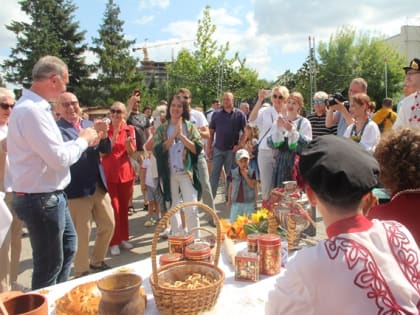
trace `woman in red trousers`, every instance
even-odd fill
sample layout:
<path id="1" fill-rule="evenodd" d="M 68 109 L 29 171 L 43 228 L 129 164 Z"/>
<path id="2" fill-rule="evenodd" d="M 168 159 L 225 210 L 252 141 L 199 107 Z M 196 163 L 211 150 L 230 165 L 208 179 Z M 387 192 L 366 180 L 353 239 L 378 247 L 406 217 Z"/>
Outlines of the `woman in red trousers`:
<path id="1" fill-rule="evenodd" d="M 134 153 L 136 149 L 134 129 L 133 126 L 128 126 L 125 121 L 126 112 L 126 108 L 124 104 L 120 102 L 115 102 L 110 109 L 111 124 L 108 133 L 111 140 L 112 150 L 109 154 L 103 156 L 102 161 L 106 177 L 108 189 L 114 210 L 115 222 L 115 229 L 113 237 L 110 243 L 110 249 L 111 255 L 120 255 L 120 247 L 126 249 L 130 249 L 134 246 L 128 242 L 129 235 L 128 228 L 128 210 L 129 204 L 133 191 L 133 182 L 135 178 L 135 173 L 130 161 L 129 156 Z"/>

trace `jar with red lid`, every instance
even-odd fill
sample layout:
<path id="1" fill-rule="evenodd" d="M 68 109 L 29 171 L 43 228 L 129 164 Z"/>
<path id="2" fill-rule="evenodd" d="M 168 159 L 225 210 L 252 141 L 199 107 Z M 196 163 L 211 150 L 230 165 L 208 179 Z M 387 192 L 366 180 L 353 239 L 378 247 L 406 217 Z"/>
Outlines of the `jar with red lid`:
<path id="1" fill-rule="evenodd" d="M 281 237 L 276 234 L 261 234 L 259 238 L 258 245 L 260 257 L 260 273 L 267 275 L 272 275 L 280 273 L 281 263 Z"/>
<path id="2" fill-rule="evenodd" d="M 165 253 L 167 254 L 162 254 L 159 259 L 160 266 L 166 265 L 168 264 L 177 262 L 182 260 L 183 256 L 179 253 Z"/>
<path id="3" fill-rule="evenodd" d="M 247 244 L 248 252 L 251 253 L 258 253 L 258 240 L 261 234 L 262 233 L 252 233 L 247 236 Z"/>
<path id="4" fill-rule="evenodd" d="M 194 237 L 191 233 L 186 235 L 172 235 L 168 236 L 168 245 L 169 253 L 173 254 L 174 253 L 180 253 L 184 258 L 185 254 L 185 247 L 194 242 Z"/>
<path id="5" fill-rule="evenodd" d="M 185 249 L 185 257 L 187 260 L 196 261 L 201 261 L 208 262 L 210 261 L 211 251 L 210 246 L 208 243 L 204 242 L 197 242 L 195 243 L 189 244 Z"/>

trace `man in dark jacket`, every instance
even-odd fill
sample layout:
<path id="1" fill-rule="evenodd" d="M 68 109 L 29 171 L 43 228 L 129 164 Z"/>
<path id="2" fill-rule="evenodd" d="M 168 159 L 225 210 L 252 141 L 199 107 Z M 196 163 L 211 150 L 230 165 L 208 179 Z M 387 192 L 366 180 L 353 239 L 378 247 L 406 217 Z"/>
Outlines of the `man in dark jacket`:
<path id="1" fill-rule="evenodd" d="M 113 234 L 115 222 L 111 201 L 106 188 L 106 182 L 100 159 L 99 153 L 109 153 L 111 149 L 111 142 L 107 135 L 107 123 L 99 120 L 94 123 L 80 118 L 80 109 L 77 97 L 73 93 L 65 92 L 59 97 L 56 110 L 60 113 L 61 117 L 57 122 L 60 131 L 65 142 L 77 138 L 81 129 L 93 126 L 101 136 L 101 140 L 97 146 L 88 148 L 82 155 L 78 161 L 70 167 L 71 181 L 65 190 L 68 200 L 70 212 L 78 237 L 77 252 L 74 261 L 74 273 L 76 277 L 82 276 L 89 273 L 89 268 L 94 271 L 102 271 L 110 268 L 104 261 L 109 243 Z M 95 244 L 89 261 L 89 244 L 92 218 L 94 219 L 97 228 Z"/>

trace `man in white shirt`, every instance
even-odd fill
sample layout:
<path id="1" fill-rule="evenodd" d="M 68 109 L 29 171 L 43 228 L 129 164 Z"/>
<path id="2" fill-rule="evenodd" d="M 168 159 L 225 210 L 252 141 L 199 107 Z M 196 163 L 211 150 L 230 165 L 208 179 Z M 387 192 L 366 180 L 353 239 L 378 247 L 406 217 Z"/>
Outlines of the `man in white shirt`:
<path id="1" fill-rule="evenodd" d="M 270 291 L 266 307 L 266 314 L 339 314 L 343 315 L 358 314 L 418 314 L 420 285 L 420 252 L 415 240 L 406 227 L 395 221 L 370 220 L 363 216 L 362 202 L 373 197 L 371 191 L 378 183 L 379 165 L 373 156 L 354 141 L 333 135 L 325 135 L 312 141 L 300 156 L 299 168 L 309 201 L 316 207 L 323 217 L 328 238 L 319 242 L 316 246 L 302 249 L 288 262 L 286 271 L 279 276 L 272 291 Z"/>
<path id="2" fill-rule="evenodd" d="M 190 90 L 185 88 L 180 88 L 177 93 L 183 100 L 187 102 L 189 108 L 190 114 L 190 121 L 196 126 L 200 133 L 202 139 L 203 147 L 204 149 L 207 144 L 207 140 L 210 136 L 209 128 L 208 123 L 203 113 L 195 109 L 191 108 L 191 103 L 192 95 Z M 210 184 L 208 168 L 205 155 L 205 150 L 203 150 L 198 157 L 197 166 L 199 174 L 199 178 L 202 189 L 202 197 L 203 203 L 210 207 L 211 209 L 215 209 L 214 199 L 211 188 Z M 215 223 L 211 220 L 209 222 L 212 226 Z"/>
<path id="3" fill-rule="evenodd" d="M 404 82 L 404 95 L 406 96 L 401 102 L 397 118 L 393 126 L 393 129 L 396 129 L 400 127 L 416 127 L 420 126 L 420 59 L 414 58 L 407 67 L 403 68 L 406 74 Z"/>
<path id="4" fill-rule="evenodd" d="M 33 267 L 32 286 L 33 290 L 63 282 L 68 279 L 76 249 L 77 238 L 67 205 L 66 196 L 62 190 L 70 183 L 70 174 L 69 167 L 78 160 L 87 147 L 97 145 L 99 138 L 94 128 L 88 128 L 81 130 L 78 138 L 72 141 L 64 142 L 58 127 L 53 117 L 49 101 L 56 102 L 61 93 L 65 92 L 69 77 L 67 65 L 59 58 L 52 56 L 44 56 L 35 64 L 32 73 L 33 82 L 30 89 L 24 89 L 21 97 L 18 101 L 10 117 L 8 139 L 8 154 L 10 163 L 13 194 L 13 205 L 17 215 L 27 225 L 33 254 Z"/>

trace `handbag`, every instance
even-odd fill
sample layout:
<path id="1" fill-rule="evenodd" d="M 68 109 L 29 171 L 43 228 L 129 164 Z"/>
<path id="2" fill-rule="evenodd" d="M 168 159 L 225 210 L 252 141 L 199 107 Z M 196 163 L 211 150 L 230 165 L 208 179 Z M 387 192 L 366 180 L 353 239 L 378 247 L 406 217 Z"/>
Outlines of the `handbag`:
<path id="1" fill-rule="evenodd" d="M 271 129 L 271 127 L 270 127 L 263 136 L 256 144 L 253 148 L 252 153 L 254 157 L 254 160 L 255 158 L 258 162 L 258 157 L 259 145 L 261 142 L 265 137 Z"/>

